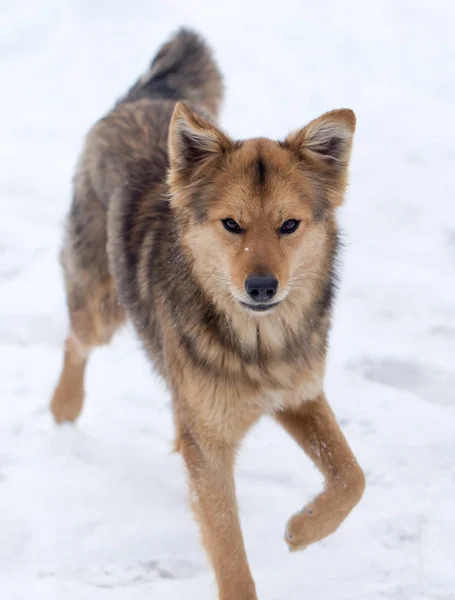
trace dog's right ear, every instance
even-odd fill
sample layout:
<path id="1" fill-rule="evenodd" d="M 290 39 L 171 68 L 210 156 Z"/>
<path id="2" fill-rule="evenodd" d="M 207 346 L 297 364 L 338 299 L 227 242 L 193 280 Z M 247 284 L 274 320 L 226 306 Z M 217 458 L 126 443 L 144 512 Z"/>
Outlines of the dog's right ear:
<path id="1" fill-rule="evenodd" d="M 170 125 L 168 143 L 171 172 L 185 174 L 190 177 L 192 173 L 210 159 L 221 155 L 231 147 L 231 142 L 228 137 L 208 121 L 192 112 L 184 103 L 178 102 L 175 107 Z"/>

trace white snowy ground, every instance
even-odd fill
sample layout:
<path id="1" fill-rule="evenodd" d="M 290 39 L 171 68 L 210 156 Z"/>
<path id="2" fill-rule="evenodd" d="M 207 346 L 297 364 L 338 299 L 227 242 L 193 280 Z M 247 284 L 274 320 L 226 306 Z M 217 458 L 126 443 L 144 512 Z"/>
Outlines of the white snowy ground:
<path id="1" fill-rule="evenodd" d="M 406 600 L 447 600 L 455 598 L 455 127 L 455 71 L 454 10 L 452 1 L 374 0 L 249 2 L 112 0 L 2 0 L 0 14 L 1 113 L 0 136 L 0 599 L 4 600 L 122 600 L 215 598 L 215 588 L 186 499 L 185 476 L 179 456 L 171 455 L 172 432 L 168 395 L 154 377 L 131 331 L 126 331 L 93 358 L 88 372 L 86 409 L 76 427 L 55 428 L 48 411 L 48 401 L 59 371 L 67 318 L 57 257 L 63 218 L 70 202 L 70 176 L 86 130 L 143 69 L 158 46 L 181 24 L 190 24 L 206 35 L 215 48 L 227 82 L 227 100 L 221 122 L 233 136 L 282 136 L 328 109 L 347 105 L 357 111 L 358 125 L 347 204 L 341 215 L 346 246 L 327 377 L 328 396 L 368 478 L 365 498 L 335 535 L 299 554 L 289 554 L 282 539 L 286 518 L 318 491 L 322 480 L 308 460 L 273 423 L 265 420 L 249 436 L 238 463 L 238 491 L 247 548 L 261 600 Z"/>

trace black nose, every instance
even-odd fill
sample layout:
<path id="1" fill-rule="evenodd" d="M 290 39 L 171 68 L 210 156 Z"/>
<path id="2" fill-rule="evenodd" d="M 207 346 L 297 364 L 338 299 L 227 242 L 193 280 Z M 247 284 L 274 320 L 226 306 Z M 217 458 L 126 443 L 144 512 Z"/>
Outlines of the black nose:
<path id="1" fill-rule="evenodd" d="M 250 297 L 256 302 L 262 302 L 271 300 L 276 294 L 278 287 L 278 281 L 274 276 L 268 275 L 263 276 L 257 275 L 249 275 L 245 282 L 245 288 Z"/>

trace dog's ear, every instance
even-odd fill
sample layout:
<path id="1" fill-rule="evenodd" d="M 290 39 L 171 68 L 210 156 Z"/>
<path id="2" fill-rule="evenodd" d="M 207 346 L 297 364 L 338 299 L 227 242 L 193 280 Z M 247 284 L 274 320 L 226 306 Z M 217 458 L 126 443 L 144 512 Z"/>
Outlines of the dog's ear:
<path id="1" fill-rule="evenodd" d="M 214 158 L 229 149 L 231 142 L 228 137 L 208 121 L 192 112 L 184 103 L 180 102 L 176 104 L 170 125 L 168 145 L 171 171 L 184 172 L 190 173 L 199 167 L 209 159 Z"/>
<path id="2" fill-rule="evenodd" d="M 323 168 L 328 167 L 336 169 L 342 169 L 346 167 L 349 161 L 356 120 L 354 112 L 349 109 L 339 109 L 324 114 L 311 122 L 304 128 L 289 135 L 285 141 L 286 145 L 293 150 L 303 159 Z"/>
<path id="3" fill-rule="evenodd" d="M 323 191 L 325 197 L 333 206 L 338 206 L 342 203 L 347 180 L 347 174 L 356 122 L 355 113 L 349 109 L 340 109 L 326 113 L 309 123 L 306 127 L 291 134 L 286 138 L 284 145 L 296 154 L 305 169 L 309 168 L 314 179 Z"/>

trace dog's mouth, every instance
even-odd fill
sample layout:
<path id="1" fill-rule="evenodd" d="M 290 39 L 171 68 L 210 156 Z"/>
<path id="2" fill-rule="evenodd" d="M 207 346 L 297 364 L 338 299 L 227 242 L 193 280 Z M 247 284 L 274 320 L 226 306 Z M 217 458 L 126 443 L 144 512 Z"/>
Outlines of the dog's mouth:
<path id="1" fill-rule="evenodd" d="M 266 312 L 271 310 L 277 307 L 280 303 L 281 302 L 269 303 L 258 303 L 252 304 L 241 301 L 240 302 L 241 305 L 249 310 L 256 312 Z"/>

